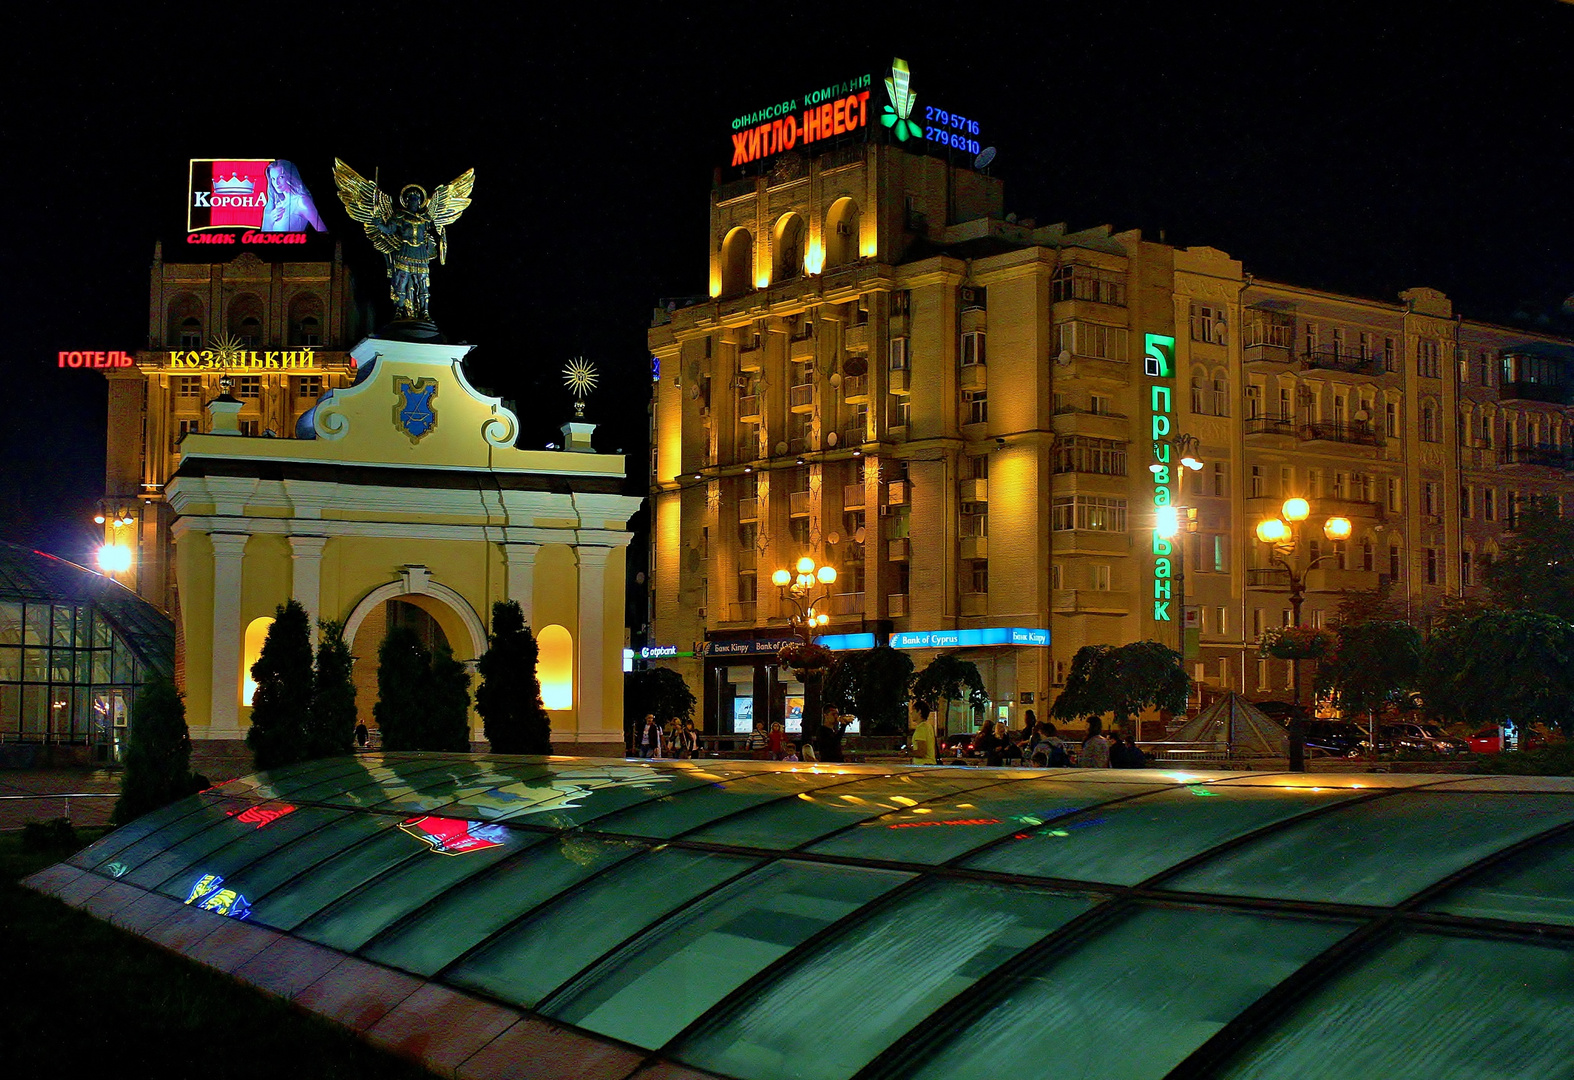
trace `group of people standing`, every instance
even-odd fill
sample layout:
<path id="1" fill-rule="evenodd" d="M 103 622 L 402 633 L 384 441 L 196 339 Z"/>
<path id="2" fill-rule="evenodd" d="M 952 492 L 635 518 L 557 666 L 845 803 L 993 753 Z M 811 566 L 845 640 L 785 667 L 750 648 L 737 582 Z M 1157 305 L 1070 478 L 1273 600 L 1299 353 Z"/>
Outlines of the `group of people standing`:
<path id="1" fill-rule="evenodd" d="M 700 746 L 698 733 L 691 720 L 670 719 L 665 726 L 658 723 L 654 714 L 647 714 L 636 737 L 636 750 L 639 756 L 645 758 L 692 758 L 697 756 Z"/>
<path id="2" fill-rule="evenodd" d="M 792 762 L 805 761 L 844 762 L 842 742 L 847 723 L 835 707 L 826 707 L 819 727 L 812 740 L 790 738 L 781 722 L 774 722 L 768 732 L 762 723 L 756 722 L 746 740 L 746 747 L 755 757 L 767 760 Z M 641 758 L 692 758 L 697 756 L 700 748 L 699 734 L 690 720 L 670 719 L 666 725 L 659 724 L 654 714 L 647 714 L 636 734 L 634 751 Z"/>
<path id="3" fill-rule="evenodd" d="M 1108 737 L 1103 734 L 1101 722 L 1096 718 L 1090 721 L 1087 736 L 1076 748 L 1060 737 L 1054 723 L 1039 720 L 1030 708 L 1026 713 L 1024 728 L 1019 731 L 986 719 L 981 732 L 972 740 L 972 751 L 983 758 L 986 766 L 1012 765 L 1045 768 L 1078 766 L 1096 768 L 1141 768 L 1147 766 L 1147 758 L 1131 735 Z M 920 702 L 915 706 L 917 714 L 910 742 L 914 764 L 936 764 L 938 747 L 928 707 Z M 955 757 L 961 758 L 966 748 L 959 742 L 954 749 Z"/>

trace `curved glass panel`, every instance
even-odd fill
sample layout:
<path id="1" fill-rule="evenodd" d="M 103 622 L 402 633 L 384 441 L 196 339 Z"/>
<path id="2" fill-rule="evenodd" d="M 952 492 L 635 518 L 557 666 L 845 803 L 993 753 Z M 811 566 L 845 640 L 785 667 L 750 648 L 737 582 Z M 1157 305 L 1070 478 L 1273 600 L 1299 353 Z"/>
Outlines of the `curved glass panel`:
<path id="1" fill-rule="evenodd" d="M 802 1080 L 841 1080 L 854 1074 L 896 1039 L 1014 955 L 1092 907 L 1094 899 L 1025 888 L 957 881 L 927 882 L 794 961 L 781 975 L 678 1045 L 674 1056 L 685 1062 L 734 1076 Z"/>
<path id="2" fill-rule="evenodd" d="M 260 860 L 271 856 L 302 837 L 346 818 L 346 812 L 302 806 L 285 815 L 263 819 L 257 814 L 238 837 L 185 867 L 178 869 L 156 887 L 159 893 L 184 900 L 197 873 L 213 873 L 226 878 Z M 345 841 L 341 839 L 333 842 L 339 846 Z M 274 807 L 291 805 L 275 803 Z"/>
<path id="3" fill-rule="evenodd" d="M 117 852 L 106 862 L 114 867 L 99 866 L 94 869 L 107 870 L 110 876 L 122 876 L 189 838 L 223 821 L 230 815 L 248 808 L 251 804 L 243 801 L 204 799 L 180 804 L 190 811 L 171 820 Z"/>
<path id="4" fill-rule="evenodd" d="M 1164 883 L 1164 887 L 1190 891 L 1294 900 L 1383 905 L 1395 904 L 1501 848 L 1574 819 L 1574 796 L 1471 794 L 1466 798 L 1444 793 L 1405 792 L 1356 804 L 1288 826 L 1221 855 Z"/>
<path id="5" fill-rule="evenodd" d="M 1564 946 L 1415 933 L 1405 935 L 1322 987 L 1218 1075 L 1234 1080 L 1470 1080 L 1569 1076 L 1574 1053 L 1574 977 L 1574 953 Z"/>
<path id="6" fill-rule="evenodd" d="M 306 834 L 296 841 L 270 850 L 235 873 L 228 875 L 220 874 L 226 887 L 251 900 L 266 895 L 301 874 L 308 873 L 319 864 L 369 839 L 384 834 L 391 823 L 390 818 L 346 813 L 322 828 Z M 213 868 L 226 849 L 220 849 L 215 856 L 170 879 L 161 889 L 184 901 L 205 876 L 219 873 Z"/>
<path id="7" fill-rule="evenodd" d="M 228 781 L 209 790 L 211 794 L 266 798 L 278 798 L 314 786 L 331 777 L 355 775 L 364 771 L 369 763 L 380 762 L 381 758 L 374 756 L 338 757 L 292 764 Z"/>
<path id="8" fill-rule="evenodd" d="M 753 859 L 667 848 L 632 860 L 561 897 L 529 919 L 504 933 L 445 973 L 445 980 L 530 1008 L 554 989 L 624 941 L 668 913 L 757 864 Z"/>
<path id="9" fill-rule="evenodd" d="M 649 1049 L 658 1048 L 741 984 L 826 927 L 910 879 L 912 874 L 780 860 L 723 888 L 624 946 L 539 1006 L 540 1013 Z"/>
<path id="10" fill-rule="evenodd" d="M 431 776 L 435 783 L 450 763 L 443 759 L 402 758 L 380 766 L 365 766 L 363 772 L 339 773 L 297 790 L 291 797 L 300 801 L 355 808 L 370 808 L 398 795 L 410 792 L 423 777 Z"/>
<path id="11" fill-rule="evenodd" d="M 171 846 L 124 876 L 125 882 L 152 889 L 172 875 L 204 859 L 215 851 L 254 831 L 258 823 L 275 820 L 294 811 L 295 807 L 288 803 L 269 802 L 229 807 L 206 828 Z"/>
<path id="12" fill-rule="evenodd" d="M 549 773 L 496 789 L 482 798 L 488 805 L 497 804 L 502 811 L 491 816 L 495 819 L 554 828 L 568 828 L 580 825 L 620 809 L 692 787 L 711 782 L 686 770 L 655 770 L 639 765 L 613 765 L 554 767 Z M 471 800 L 461 799 L 446 808 L 455 812 L 466 810 Z"/>
<path id="13" fill-rule="evenodd" d="M 994 993 L 975 1002 L 971 1024 L 958 1017 L 930 1058 L 910 1074 L 918 1080 L 1035 1075 L 1035 1065 L 1053 1061 L 1074 1062 L 1080 1075 L 1127 1080 L 1159 1080 L 1248 1006 L 1351 931 L 1355 924 L 1284 918 L 1226 909 L 1142 907 L 1124 919 L 998 984 Z M 1182 943 L 1182 948 L 1164 948 L 1159 943 Z"/>
<path id="14" fill-rule="evenodd" d="M 361 951 L 366 958 L 429 977 L 509 923 L 601 870 L 645 849 L 638 845 L 567 835 L 533 847 L 489 872 L 472 878 L 464 889 L 445 893 L 371 940 Z"/>
<path id="15" fill-rule="evenodd" d="M 790 849 L 860 821 L 932 799 L 999 782 L 998 774 L 957 771 L 911 772 L 860 780 L 819 791 L 801 793 L 791 800 L 778 800 L 686 835 L 686 839 L 775 850 Z"/>
<path id="16" fill-rule="evenodd" d="M 1152 789 L 1148 786 L 1062 783 L 1055 780 L 1020 780 L 903 807 L 809 846 L 808 852 L 939 865 L 1009 834 L 1032 830 L 1081 809 Z"/>
<path id="17" fill-rule="evenodd" d="M 606 832 L 669 839 L 734 814 L 781 799 L 861 779 L 857 773 L 803 769 L 792 771 L 758 773 L 665 796 L 609 816 L 597 822 L 597 828 Z"/>
<path id="18" fill-rule="evenodd" d="M 965 860 L 965 866 L 1007 873 L 1133 885 L 1230 840 L 1278 821 L 1284 821 L 1331 802 L 1346 801 L 1361 793 L 1345 790 L 1334 792 L 1292 788 L 1220 788 L 1210 785 L 1187 785 L 1104 806 L 1034 828 L 1024 828 L 1009 841 Z"/>
<path id="19" fill-rule="evenodd" d="M 118 854 L 169 824 L 197 812 L 206 805 L 206 800 L 197 795 L 167 805 L 120 826 L 73 855 L 66 861 L 68 865 L 91 869 L 113 862 Z"/>
<path id="20" fill-rule="evenodd" d="M 1534 846 L 1473 876 L 1425 906 L 1425 910 L 1463 916 L 1574 926 L 1574 833 L 1566 833 L 1548 842 Z"/>

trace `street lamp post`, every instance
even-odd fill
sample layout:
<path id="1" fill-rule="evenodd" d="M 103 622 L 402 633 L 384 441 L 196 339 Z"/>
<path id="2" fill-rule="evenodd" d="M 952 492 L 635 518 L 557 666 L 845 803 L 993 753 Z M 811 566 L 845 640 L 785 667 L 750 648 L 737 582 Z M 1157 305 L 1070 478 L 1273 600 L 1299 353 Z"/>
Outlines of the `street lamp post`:
<path id="1" fill-rule="evenodd" d="M 1198 531 L 1197 509 L 1173 505 L 1161 505 L 1155 509 L 1155 530 L 1159 536 L 1174 543 L 1176 592 L 1177 596 L 1177 651 L 1185 662 L 1186 657 L 1186 630 L 1184 534 Z M 1155 444 L 1157 462 L 1148 468 L 1156 474 L 1162 474 L 1167 467 L 1162 462 L 1176 461 L 1175 475 L 1178 480 L 1183 474 L 1181 468 L 1196 473 L 1204 467 L 1198 455 L 1200 443 L 1196 435 L 1184 434 L 1158 440 Z"/>
<path id="2" fill-rule="evenodd" d="M 1311 515 L 1308 501 L 1299 497 L 1287 499 L 1281 508 L 1282 517 L 1266 518 L 1256 525 L 1256 537 L 1271 548 L 1270 560 L 1286 571 L 1293 627 L 1301 628 L 1306 575 L 1321 562 L 1338 556 L 1337 551 L 1312 559 L 1303 566 L 1299 565 L 1300 526 Z M 1305 730 L 1301 712 L 1301 657 L 1292 658 L 1294 709 L 1291 713 L 1289 735 L 1289 767 L 1291 771 L 1305 771 Z M 1322 524 L 1323 533 L 1331 541 L 1339 543 L 1349 539 L 1353 526 L 1346 517 L 1330 516 Z"/>
<path id="3" fill-rule="evenodd" d="M 772 574 L 772 583 L 777 586 L 780 596 L 794 607 L 788 621 L 795 634 L 802 637 L 805 645 L 812 645 L 816 631 L 825 626 L 829 620 L 830 593 L 828 587 L 836 580 L 837 572 L 833 566 L 817 564 L 813 558 L 804 555 L 796 562 L 795 572 L 780 567 Z M 820 713 L 819 676 L 806 673 L 802 733 L 805 739 L 811 739 L 819 725 Z M 809 599 L 817 584 L 828 588 L 817 598 Z"/>

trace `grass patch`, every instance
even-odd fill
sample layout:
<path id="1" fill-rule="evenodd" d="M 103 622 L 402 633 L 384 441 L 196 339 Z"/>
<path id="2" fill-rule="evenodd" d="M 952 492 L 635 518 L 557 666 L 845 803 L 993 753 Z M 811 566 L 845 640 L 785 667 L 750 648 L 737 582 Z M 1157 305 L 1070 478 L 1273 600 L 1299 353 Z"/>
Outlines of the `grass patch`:
<path id="1" fill-rule="evenodd" d="M 1565 741 L 1553 744 L 1543 749 L 1506 752 L 1480 756 L 1471 771 L 1483 773 L 1512 775 L 1574 776 L 1574 742 Z"/>
<path id="2" fill-rule="evenodd" d="M 0 961 L 4 967 L 9 1003 L 0 1012 L 0 1075 L 19 1077 L 72 1075 L 279 1080 L 374 1077 L 380 1080 L 416 1080 L 433 1074 L 364 1043 L 345 1030 L 21 886 L 17 880 L 71 855 L 71 844 L 40 845 L 37 833 L 25 847 L 21 834 L 0 834 Z M 80 830 L 76 842 L 88 844 L 104 830 Z"/>

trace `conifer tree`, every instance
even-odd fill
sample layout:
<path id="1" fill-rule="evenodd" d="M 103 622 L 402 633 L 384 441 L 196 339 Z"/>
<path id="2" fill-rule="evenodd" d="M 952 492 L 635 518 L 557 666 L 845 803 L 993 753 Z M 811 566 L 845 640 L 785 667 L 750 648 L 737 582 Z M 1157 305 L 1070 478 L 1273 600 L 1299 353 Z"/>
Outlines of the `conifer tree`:
<path id="1" fill-rule="evenodd" d="M 308 759 L 307 725 L 312 696 L 312 656 L 307 612 L 298 601 L 292 599 L 276 608 L 275 618 L 267 633 L 259 658 L 252 666 L 251 673 L 256 686 L 253 696 L 251 726 L 246 740 L 259 770 L 271 769 Z"/>
<path id="2" fill-rule="evenodd" d="M 307 738 L 307 757 L 316 758 L 352 753 L 354 744 L 354 730 L 357 722 L 356 691 L 352 677 L 353 659 L 343 635 L 343 625 L 337 621 L 319 621 L 320 637 L 316 652 Z"/>
<path id="3" fill-rule="evenodd" d="M 190 768 L 191 749 L 183 701 L 170 677 L 159 675 L 146 682 L 134 701 L 127 741 L 121 794 L 114 809 L 113 822 L 122 824 L 188 795 L 196 788 Z"/>
<path id="4" fill-rule="evenodd" d="M 478 663 L 483 681 L 476 691 L 476 707 L 483 719 L 485 735 L 493 752 L 509 754 L 551 754 L 549 718 L 542 702 L 537 668 L 539 649 L 516 600 L 494 602 L 489 647 Z"/>
<path id="5" fill-rule="evenodd" d="M 430 707 L 427 697 L 430 687 L 431 656 L 414 630 L 404 626 L 392 627 L 379 647 L 378 700 L 374 705 L 373 714 L 382 736 L 384 750 L 397 751 L 422 749 L 424 714 Z"/>
<path id="6" fill-rule="evenodd" d="M 455 658 L 447 645 L 440 645 L 433 654 L 428 681 L 428 699 L 427 722 L 419 749 L 433 751 L 469 752 L 470 674 L 463 664 Z"/>

